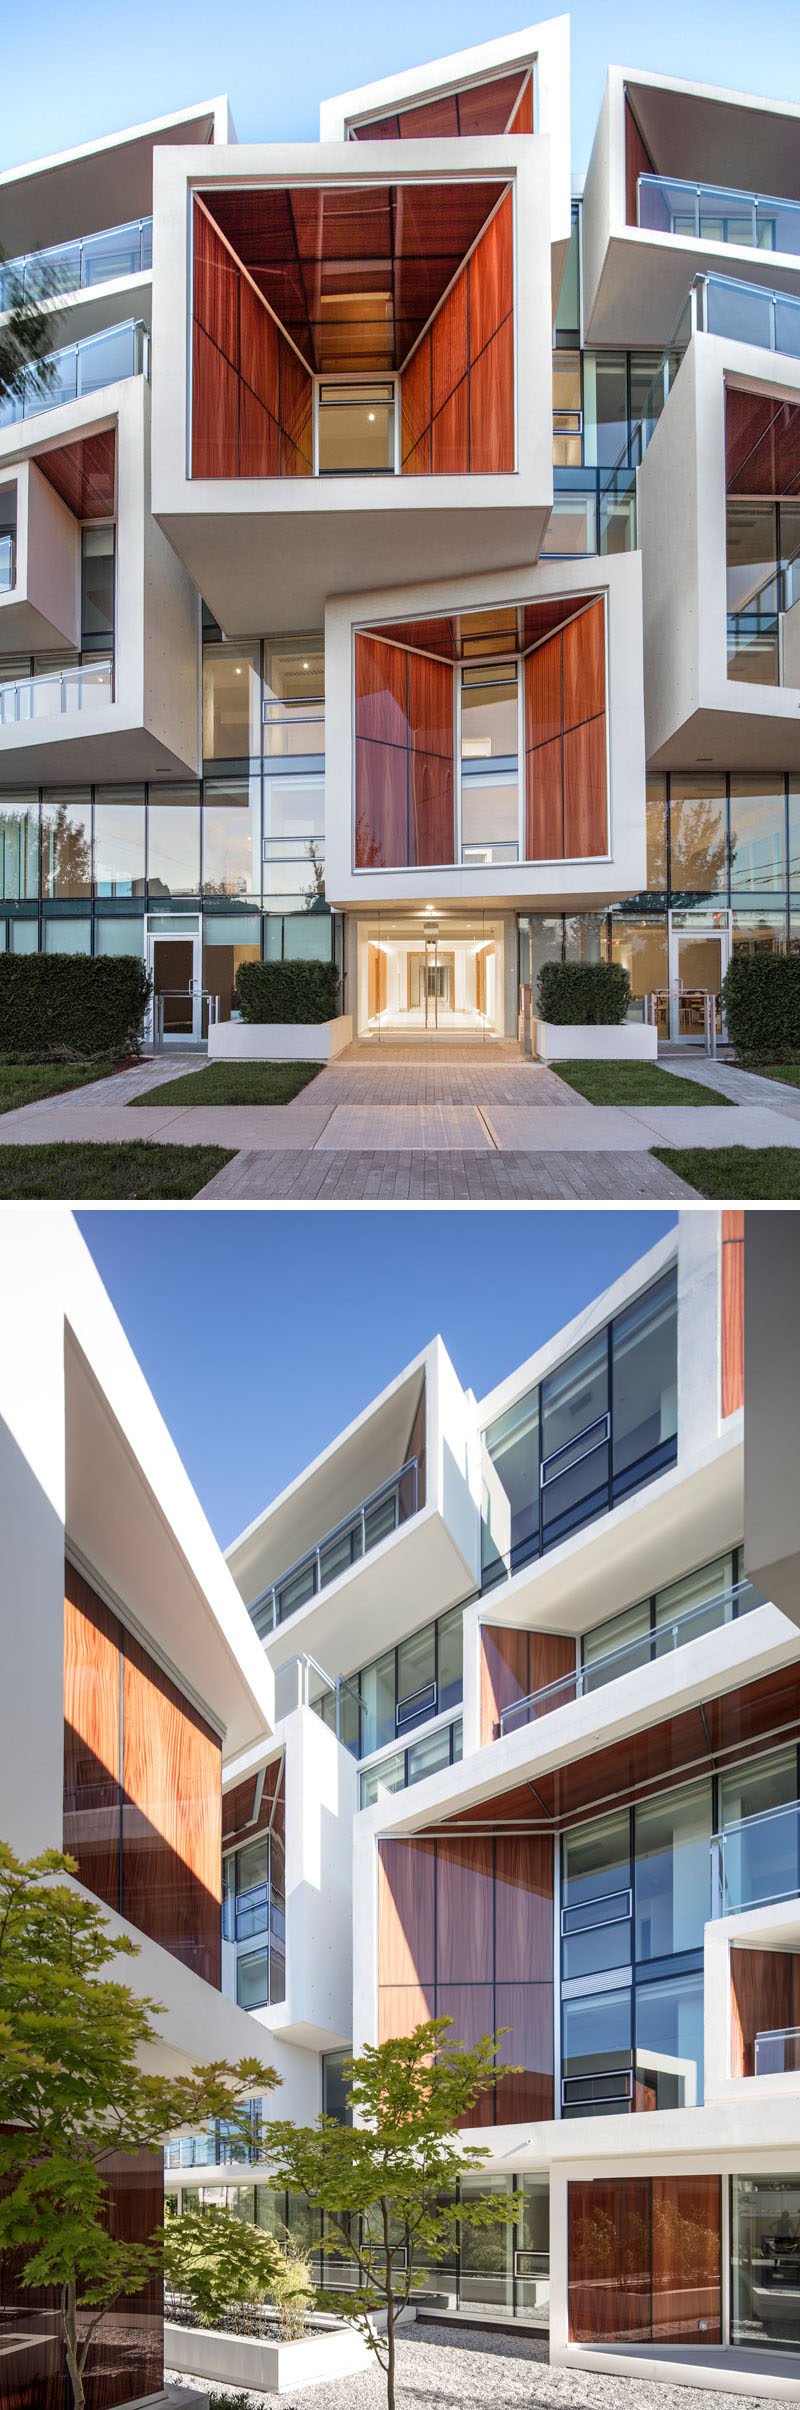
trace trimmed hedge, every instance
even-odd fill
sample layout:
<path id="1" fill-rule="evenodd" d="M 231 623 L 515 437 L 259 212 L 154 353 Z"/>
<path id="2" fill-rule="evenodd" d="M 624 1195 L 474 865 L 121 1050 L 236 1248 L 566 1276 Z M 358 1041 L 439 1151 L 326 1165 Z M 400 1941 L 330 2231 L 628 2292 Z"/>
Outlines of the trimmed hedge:
<path id="1" fill-rule="evenodd" d="M 136 1051 L 151 984 L 142 959 L 137 956 L 37 955 L 0 955 L 0 1054 L 9 1056 L 94 1058 L 107 1055 L 118 1057 Z"/>
<path id="2" fill-rule="evenodd" d="M 242 964 L 238 970 L 236 996 L 244 1021 L 253 1024 L 320 1024 L 337 1017 L 340 1011 L 339 993 L 340 979 L 338 967 L 329 960 L 303 959 L 295 961 Z"/>
<path id="3" fill-rule="evenodd" d="M 800 1054 L 800 959 L 799 955 L 776 956 L 765 954 L 734 954 L 723 982 L 722 999 L 729 1037 L 739 1057 L 754 1059 L 795 1058 Z"/>
<path id="4" fill-rule="evenodd" d="M 580 963 L 554 963 L 544 964 L 538 977 L 538 1006 L 541 1019 L 556 1025 L 596 1026 L 621 1024 L 625 1019 L 630 999 L 630 975 L 620 964 L 596 962 Z"/>

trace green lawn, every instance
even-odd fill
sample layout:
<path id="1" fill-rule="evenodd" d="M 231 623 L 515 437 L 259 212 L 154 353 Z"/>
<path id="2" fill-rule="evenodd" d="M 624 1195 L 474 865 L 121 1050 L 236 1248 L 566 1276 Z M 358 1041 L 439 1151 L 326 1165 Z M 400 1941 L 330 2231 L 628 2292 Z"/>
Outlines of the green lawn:
<path id="1" fill-rule="evenodd" d="M 61 1200 L 69 1201 L 154 1199 L 159 1201 L 194 1197 L 232 1158 L 232 1150 L 214 1146 L 174 1146 L 139 1141 L 120 1143 L 63 1142 L 35 1145 L 0 1145 L 0 1201 Z"/>
<path id="2" fill-rule="evenodd" d="M 739 1065 L 735 1067 L 748 1071 L 752 1071 L 761 1076 L 795 1087 L 800 1087 L 800 1063 L 760 1063 L 751 1065 Z"/>
<path id="3" fill-rule="evenodd" d="M 164 1105 L 281 1105 L 291 1102 L 317 1075 L 322 1066 L 318 1063 L 300 1061 L 296 1062 L 216 1062 L 152 1088 L 130 1100 L 139 1108 L 160 1108 Z"/>
<path id="4" fill-rule="evenodd" d="M 718 1092 L 688 1078 L 669 1073 L 655 1063 L 617 1061 L 576 1062 L 569 1061 L 553 1064 L 552 1069 L 571 1087 L 594 1105 L 611 1106 L 694 1105 L 726 1106 L 730 1101 Z"/>
<path id="5" fill-rule="evenodd" d="M 18 1062 L 0 1058 L 0 1114 L 110 1076 L 117 1066 L 109 1060 L 82 1064 Z"/>
<path id="6" fill-rule="evenodd" d="M 650 1152 L 670 1170 L 690 1184 L 704 1197 L 734 1202 L 775 1199 L 800 1198 L 800 1148 L 779 1147 L 755 1148 L 734 1146 L 718 1149 L 653 1147 Z"/>

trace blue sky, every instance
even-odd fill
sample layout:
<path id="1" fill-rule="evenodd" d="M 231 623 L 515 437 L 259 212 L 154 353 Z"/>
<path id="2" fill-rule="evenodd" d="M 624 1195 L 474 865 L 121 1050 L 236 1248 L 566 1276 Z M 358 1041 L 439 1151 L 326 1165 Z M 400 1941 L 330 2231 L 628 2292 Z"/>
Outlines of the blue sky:
<path id="1" fill-rule="evenodd" d="M 505 1211 L 239 1211 L 87 1212 L 76 1218 L 211 1523 L 224 1547 L 439 1331 L 464 1385 L 483 1395 L 674 1225 L 674 1212 L 528 1209 Z"/>
<path id="2" fill-rule="evenodd" d="M 305 0 L 297 10 L 270 0 L 259 10 L 240 0 L 138 0 L 134 10 L 79 17 L 60 0 L 34 0 L 30 8 L 5 9 L 3 21 L 3 86 L 6 96 L 0 145 L 0 166 L 9 168 L 227 90 L 239 140 L 316 139 L 320 98 L 558 13 L 518 0 L 410 0 L 379 10 L 361 0 Z M 795 0 L 772 0 L 762 15 L 746 0 L 675 0 L 646 8 L 640 0 L 577 0 L 571 9 L 573 74 L 573 162 L 576 173 L 585 169 L 608 63 L 654 70 L 783 99 L 800 98 L 800 17 Z"/>

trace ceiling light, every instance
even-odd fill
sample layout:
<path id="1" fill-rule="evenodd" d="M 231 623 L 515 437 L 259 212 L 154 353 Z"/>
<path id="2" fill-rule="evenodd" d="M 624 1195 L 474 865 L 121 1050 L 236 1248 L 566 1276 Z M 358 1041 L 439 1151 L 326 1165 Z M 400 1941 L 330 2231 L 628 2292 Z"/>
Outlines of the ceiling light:
<path id="1" fill-rule="evenodd" d="M 236 675 L 241 677 L 242 672 L 240 666 L 236 666 Z"/>
<path id="2" fill-rule="evenodd" d="M 375 411 L 368 411 L 368 418 L 370 423 L 374 423 L 375 419 Z"/>
<path id="3" fill-rule="evenodd" d="M 309 668 L 309 661 L 304 661 L 302 665 L 304 671 L 308 672 Z"/>

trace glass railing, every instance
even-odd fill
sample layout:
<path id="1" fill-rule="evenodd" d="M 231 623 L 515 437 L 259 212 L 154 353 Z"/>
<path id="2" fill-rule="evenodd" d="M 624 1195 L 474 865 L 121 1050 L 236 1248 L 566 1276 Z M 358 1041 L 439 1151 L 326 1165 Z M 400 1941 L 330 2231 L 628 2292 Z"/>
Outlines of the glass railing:
<path id="1" fill-rule="evenodd" d="M 751 344 L 800 359 L 800 298 L 765 287 L 714 274 L 696 276 L 649 388 L 641 416 L 615 467 L 619 474 L 627 459 L 640 466 L 694 333 L 707 332 L 730 340 Z"/>
<path id="2" fill-rule="evenodd" d="M 800 658 L 784 658 L 784 617 L 800 599 L 800 551 L 799 547 L 797 552 L 780 562 L 738 607 L 727 615 L 728 676 L 741 681 L 772 685 L 797 684 L 800 679 Z"/>
<path id="3" fill-rule="evenodd" d="M 504 1709 L 500 1717 L 501 1736 L 537 1720 L 564 1704 L 577 1700 L 630 1672 L 656 1660 L 742 1616 L 765 1601 L 746 1579 L 700 1601 L 668 1622 L 661 1623 L 628 1642 L 580 1666 Z"/>
<path id="4" fill-rule="evenodd" d="M 5 592 L 13 588 L 16 576 L 16 540 L 13 534 L 7 533 L 0 536 L 0 591 Z"/>
<path id="5" fill-rule="evenodd" d="M 640 229 L 686 238 L 725 243 L 771 252 L 800 256 L 800 205 L 791 201 L 712 184 L 698 184 L 646 173 L 638 178 L 638 222 Z"/>
<path id="6" fill-rule="evenodd" d="M 26 369 L 22 393 L 6 394 L 0 402 L 0 426 L 6 426 L 92 393 L 137 374 L 149 375 L 149 331 L 143 321 L 129 321 L 64 347 Z"/>
<path id="7" fill-rule="evenodd" d="M 711 1839 L 713 1916 L 724 1916 L 760 1906 L 772 1905 L 800 1896 L 800 1799 L 727 1825 Z"/>
<path id="8" fill-rule="evenodd" d="M 363 1809 L 416 1783 L 447 1766 L 460 1761 L 463 1753 L 463 1721 L 460 1715 L 423 1735 L 406 1749 L 395 1750 L 361 1772 L 359 1780 L 359 1807 Z"/>
<path id="9" fill-rule="evenodd" d="M 263 1639 L 419 1510 L 419 1468 L 417 1458 L 412 1458 L 356 1508 L 251 1604 L 249 1611 L 259 1637 Z"/>
<path id="10" fill-rule="evenodd" d="M 0 683 L 0 730 L 15 725 L 93 709 L 113 702 L 113 662 L 109 659 L 93 659 L 85 664 Z"/>
<path id="11" fill-rule="evenodd" d="M 758 2033 L 755 2038 L 755 2076 L 800 2072 L 800 2028 L 786 2028 Z"/>
<path id="12" fill-rule="evenodd" d="M 94 287 L 152 269 L 152 220 L 151 216 L 0 263 L 0 311 L 6 311 L 20 294 L 27 301 Z"/>
<path id="13" fill-rule="evenodd" d="M 210 2130 L 203 2134 L 176 2137 L 168 2141 L 164 2148 L 164 2166 L 168 2170 L 217 2166 L 234 2162 L 238 2164 L 256 2164 L 259 2158 L 262 2126 L 261 2101 L 252 2101 L 244 2109 L 245 2126 L 238 2128 L 234 2136 L 224 2120 L 218 2120 Z"/>
<path id="14" fill-rule="evenodd" d="M 635 471 L 624 458 L 612 468 L 572 467 L 554 469 L 554 498 L 551 516 L 542 549 L 542 558 L 578 558 L 598 554 L 603 557 L 636 549 L 636 506 Z"/>

